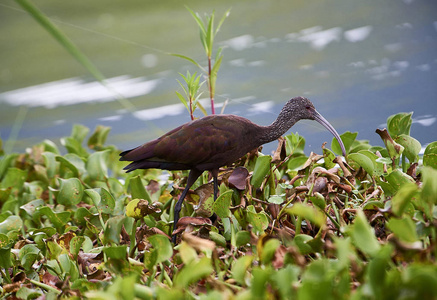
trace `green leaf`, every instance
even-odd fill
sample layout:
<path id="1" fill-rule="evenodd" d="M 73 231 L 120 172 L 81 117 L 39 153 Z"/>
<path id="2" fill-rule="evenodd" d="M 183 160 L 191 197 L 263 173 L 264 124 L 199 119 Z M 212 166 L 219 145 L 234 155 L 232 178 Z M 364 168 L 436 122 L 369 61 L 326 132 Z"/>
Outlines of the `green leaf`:
<path id="1" fill-rule="evenodd" d="M 322 194 L 316 192 L 315 191 L 314 196 L 310 196 L 309 198 L 313 204 L 315 206 L 319 208 L 320 208 L 323 212 L 326 206 L 326 201 Z"/>
<path id="2" fill-rule="evenodd" d="M 417 162 L 418 160 L 418 156 L 421 149 L 421 145 L 419 141 L 408 135 L 402 134 L 395 138 L 395 142 L 396 142 L 404 147 L 404 153 L 410 162 Z"/>
<path id="3" fill-rule="evenodd" d="M 211 264 L 211 259 L 207 257 L 203 257 L 199 260 L 192 261 L 184 266 L 175 276 L 174 281 L 174 286 L 177 288 L 187 288 L 191 284 L 196 283 L 197 281 L 210 275 L 214 270 Z"/>
<path id="4" fill-rule="evenodd" d="M 422 172 L 423 179 L 422 180 L 422 184 L 421 199 L 427 203 L 431 205 L 436 205 L 437 203 L 437 170 L 430 167 L 423 167 Z"/>
<path id="5" fill-rule="evenodd" d="M 65 179 L 59 178 L 60 188 L 56 199 L 58 203 L 64 205 L 69 206 L 76 205 L 82 200 L 84 189 L 82 184 L 79 179 L 75 178 Z"/>
<path id="6" fill-rule="evenodd" d="M 42 215 L 47 217 L 49 220 L 58 230 L 62 228 L 69 220 L 71 214 L 72 213 L 67 211 L 56 213 L 50 208 L 45 206 L 43 207 L 38 207 L 36 211 L 37 211 L 38 215 Z"/>
<path id="7" fill-rule="evenodd" d="M 347 231 L 356 247 L 364 253 L 369 255 L 372 257 L 377 254 L 381 247 L 374 233 L 373 229 L 368 222 L 364 214 L 360 209 L 358 211 L 353 224 L 349 226 Z"/>
<path id="8" fill-rule="evenodd" d="M 412 177 L 404 173 L 401 170 L 397 169 L 386 176 L 385 177 L 385 178 L 390 185 L 396 190 L 394 191 L 398 191 L 401 187 L 402 186 L 411 182 L 415 183 Z"/>
<path id="9" fill-rule="evenodd" d="M 132 199 L 142 199 L 146 200 L 150 203 L 152 202 L 151 198 L 144 185 L 142 181 L 140 175 L 133 177 L 129 180 L 129 187 L 131 191 Z"/>
<path id="10" fill-rule="evenodd" d="M 100 150 L 104 149 L 104 145 L 106 141 L 108 135 L 111 129 L 111 128 L 106 126 L 98 125 L 95 130 L 93 134 L 90 137 L 87 144 L 90 149 L 99 150 Z"/>
<path id="11" fill-rule="evenodd" d="M 305 164 L 308 159 L 308 157 L 304 155 L 300 155 L 298 156 L 293 157 L 288 161 L 287 165 L 288 169 L 292 170 L 293 171 L 297 171 L 301 169 Z"/>
<path id="12" fill-rule="evenodd" d="M 416 226 L 412 219 L 410 218 L 403 218 L 401 219 L 391 218 L 387 223 L 388 228 L 402 241 L 409 243 L 413 243 L 417 241 L 418 241 L 418 236 L 416 230 Z"/>
<path id="13" fill-rule="evenodd" d="M 312 206 L 307 205 L 300 203 L 295 203 L 292 207 L 287 209 L 286 212 L 291 215 L 299 216 L 305 219 L 307 219 L 311 222 L 320 227 L 324 226 L 326 222 L 326 218 L 324 214 L 319 210 L 318 210 Z"/>
<path id="14" fill-rule="evenodd" d="M 103 252 L 108 256 L 106 257 L 117 260 L 127 260 L 127 245 L 120 245 L 118 246 L 107 246 L 103 248 Z"/>
<path id="15" fill-rule="evenodd" d="M 69 160 L 64 157 L 60 156 L 56 156 L 55 158 L 60 164 L 61 169 L 69 169 L 67 170 L 71 171 L 71 176 L 74 177 L 79 177 L 79 172 L 75 165 L 70 162 Z M 65 177 L 65 174 L 64 175 Z"/>
<path id="16" fill-rule="evenodd" d="M 423 159 L 423 165 L 426 166 L 433 167 L 431 168 L 437 169 L 437 141 L 436 141 L 427 145 L 427 146 L 424 152 Z"/>
<path id="17" fill-rule="evenodd" d="M 193 59 L 184 55 L 172 53 L 169 54 L 173 56 L 174 56 L 187 60 L 192 63 L 196 66 L 203 70 L 205 69 Z"/>
<path id="18" fill-rule="evenodd" d="M 247 221 L 252 225 L 255 232 L 258 233 L 262 233 L 267 228 L 269 224 L 269 220 L 265 213 L 261 212 L 257 213 L 253 205 L 249 205 L 247 208 Z"/>
<path id="19" fill-rule="evenodd" d="M 104 232 L 104 242 L 107 244 L 112 243 L 119 244 L 120 242 L 120 233 L 126 217 L 122 215 L 118 216 L 112 217 L 107 220 Z"/>
<path id="20" fill-rule="evenodd" d="M 296 290 L 294 287 L 298 283 L 300 275 L 300 268 L 295 265 L 286 265 L 284 268 L 280 269 L 273 273 L 271 278 L 278 291 L 279 291 L 280 299 L 297 299 Z"/>
<path id="21" fill-rule="evenodd" d="M 12 187 L 13 192 L 14 191 L 21 191 L 28 174 L 28 172 L 14 167 L 8 168 L 5 177 L 4 177 L 0 184 L 0 188 L 7 188 Z"/>
<path id="22" fill-rule="evenodd" d="M 280 241 L 276 239 L 270 239 L 263 245 L 262 250 L 260 254 L 260 259 L 263 264 L 270 264 L 272 260 L 273 260 L 277 249 L 280 245 Z"/>
<path id="23" fill-rule="evenodd" d="M 23 246 L 20 250 L 18 254 L 18 258 L 20 259 L 21 264 L 26 270 L 30 270 L 33 264 L 37 259 L 40 252 L 41 252 L 36 245 L 30 244 Z"/>
<path id="24" fill-rule="evenodd" d="M 266 299 L 266 288 L 267 282 L 273 272 L 273 270 L 271 266 L 267 266 L 264 268 L 258 267 L 254 267 L 252 271 L 252 276 L 253 274 L 251 285 L 251 299 Z"/>
<path id="25" fill-rule="evenodd" d="M 99 193 L 100 197 L 100 201 L 97 207 L 102 213 L 110 214 L 113 213 L 115 206 L 115 200 L 112 194 L 104 188 L 98 188 L 95 190 Z"/>
<path id="26" fill-rule="evenodd" d="M 240 257 L 233 263 L 232 270 L 233 279 L 237 281 L 237 283 L 241 284 L 242 285 L 246 285 L 246 277 L 248 273 L 247 271 L 250 266 L 251 266 L 252 262 L 254 259 L 254 257 L 250 255 L 245 255 L 247 256 L 242 256 Z"/>
<path id="27" fill-rule="evenodd" d="M 387 120 L 387 128 L 389 133 L 392 137 L 396 137 L 403 134 L 406 135 L 410 135 L 410 130 L 412 123 L 412 116 L 413 112 L 409 112 L 411 113 L 399 113 L 395 115 L 390 116 Z"/>
<path id="28" fill-rule="evenodd" d="M 347 156 L 348 160 L 351 160 L 355 162 L 361 167 L 371 176 L 375 175 L 374 174 L 374 164 L 370 158 L 363 154 L 359 153 L 352 153 Z"/>
<path id="29" fill-rule="evenodd" d="M 233 190 L 229 190 L 222 194 L 221 194 L 213 204 L 213 210 L 219 217 L 223 219 L 224 218 L 230 217 L 231 213 L 229 209 L 231 205 Z"/>
<path id="30" fill-rule="evenodd" d="M 251 235 L 250 237 L 250 232 L 246 231 L 238 231 L 236 234 L 236 246 L 239 247 L 243 246 L 249 243 L 250 241 Z"/>
<path id="31" fill-rule="evenodd" d="M 7 217 L 3 222 L 0 222 L 0 234 L 7 234 L 12 231 L 17 231 L 17 232 L 21 230 L 23 226 L 23 222 L 20 217 L 12 215 L 12 216 Z"/>
<path id="32" fill-rule="evenodd" d="M 300 253 L 304 255 L 310 254 L 315 252 L 310 244 L 307 243 L 313 240 L 313 237 L 310 236 L 305 234 L 297 234 L 293 240 L 299 250 Z"/>
<path id="33" fill-rule="evenodd" d="M 416 184 L 412 182 L 409 182 L 402 185 L 402 186 L 396 194 L 391 200 L 391 204 L 393 213 L 397 216 L 402 216 L 402 215 L 404 211 L 411 202 L 413 196 L 418 192 L 418 188 Z"/>
<path id="34" fill-rule="evenodd" d="M 323 152 L 325 168 L 328 169 L 334 168 L 335 164 L 333 161 L 335 159 L 335 155 L 332 151 L 327 148 L 323 148 Z"/>
<path id="35" fill-rule="evenodd" d="M 297 133 L 296 134 L 292 133 L 286 136 L 285 135 L 286 143 L 286 153 L 287 155 L 294 154 L 304 154 L 305 143 L 305 139 Z"/>
<path id="36" fill-rule="evenodd" d="M 72 130 L 71 137 L 76 140 L 80 143 L 82 143 L 89 132 L 90 131 L 88 127 L 85 126 L 80 124 L 74 124 Z"/>
<path id="37" fill-rule="evenodd" d="M 270 171 L 270 163 L 273 157 L 269 156 L 261 156 L 257 158 L 252 176 L 251 180 L 251 184 L 252 184 L 254 188 L 259 188 L 261 185 L 265 177 Z"/>
<path id="38" fill-rule="evenodd" d="M 352 146 L 355 141 L 358 134 L 357 132 L 351 133 L 353 132 L 348 131 L 340 135 L 340 137 L 345 147 L 346 153 L 350 153 L 349 152 Z M 341 148 L 336 138 L 333 138 L 331 144 L 331 149 L 336 153 L 341 154 L 342 152 Z"/>
<path id="39" fill-rule="evenodd" d="M 210 231 L 209 234 L 209 238 L 219 246 L 224 247 L 226 247 L 226 240 L 224 236 L 214 231 Z"/>
<path id="40" fill-rule="evenodd" d="M 171 258 L 173 254 L 173 248 L 170 241 L 167 236 L 157 234 L 152 236 L 148 237 L 148 240 L 152 245 L 158 253 L 157 259 L 157 263 L 163 262 Z"/>
<path id="41" fill-rule="evenodd" d="M 42 154 L 44 159 L 44 163 L 46 167 L 47 172 L 47 176 L 50 178 L 52 178 L 55 176 L 56 172 L 56 167 L 57 169 L 56 162 L 56 156 L 54 153 L 50 152 L 45 152 L 43 153 Z"/>
<path id="42" fill-rule="evenodd" d="M 94 153 L 89 156 L 86 165 L 86 169 L 91 180 L 100 181 L 104 181 L 108 176 L 108 164 L 109 150 L 104 150 L 106 151 L 102 151 L 96 152 Z"/>
<path id="43" fill-rule="evenodd" d="M 61 138 L 61 143 L 67 150 L 70 153 L 78 155 L 80 157 L 88 157 L 89 154 L 88 153 L 86 149 L 84 148 L 83 147 L 80 142 L 75 139 L 71 137 L 67 137 L 65 138 Z"/>
<path id="44" fill-rule="evenodd" d="M 277 204 L 279 205 L 285 202 L 284 196 L 282 195 L 272 195 L 267 201 L 270 203 Z"/>

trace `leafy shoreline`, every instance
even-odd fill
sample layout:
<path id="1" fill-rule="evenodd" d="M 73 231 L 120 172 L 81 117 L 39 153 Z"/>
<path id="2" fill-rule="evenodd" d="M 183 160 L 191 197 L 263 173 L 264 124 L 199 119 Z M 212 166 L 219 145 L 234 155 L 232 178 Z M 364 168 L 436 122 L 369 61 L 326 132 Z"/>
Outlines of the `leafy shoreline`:
<path id="1" fill-rule="evenodd" d="M 437 142 L 430 143 L 419 161 L 420 143 L 410 136 L 411 114 L 399 114 L 388 118 L 387 131 L 378 130 L 387 148 L 371 147 L 367 142 L 356 140 L 357 133 L 346 132 L 342 136 L 348 155 L 346 160 L 337 158 L 333 152 L 323 146 L 323 156 L 312 153 L 308 158 L 303 151 L 306 140 L 295 133 L 279 140 L 278 148 L 273 157 L 254 151 L 220 173 L 220 196 L 216 202 L 212 202 L 212 189 L 207 172 L 197 181 L 183 207 L 181 221 L 177 229 L 179 244 L 174 247 L 170 241 L 174 206 L 186 178 L 186 172 L 168 172 L 157 170 L 140 170 L 125 175 L 122 171 L 124 164 L 118 161 L 118 148 L 104 145 L 110 129 L 99 125 L 87 140 L 88 150 L 83 145 L 90 129 L 80 125 L 74 126 L 71 136 L 60 140 L 68 153 L 63 156 L 53 142 L 46 140 L 19 154 L 3 154 L 0 164 L 0 259 L 2 296 L 23 299 L 46 298 L 135 299 L 294 299 L 433 299 L 437 296 L 436 238 L 437 200 Z M 331 146 L 336 153 L 340 153 L 338 144 L 334 140 Z M 214 213 L 218 216 L 214 222 L 208 218 Z"/>

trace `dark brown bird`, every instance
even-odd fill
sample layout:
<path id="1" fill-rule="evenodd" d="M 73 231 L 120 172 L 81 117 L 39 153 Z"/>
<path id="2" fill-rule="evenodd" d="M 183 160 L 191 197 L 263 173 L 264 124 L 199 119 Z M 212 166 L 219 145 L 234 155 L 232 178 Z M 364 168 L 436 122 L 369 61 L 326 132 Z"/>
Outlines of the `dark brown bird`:
<path id="1" fill-rule="evenodd" d="M 219 168 L 231 164 L 252 150 L 266 143 L 276 140 L 285 133 L 298 121 L 304 119 L 316 120 L 332 133 L 339 143 L 345 157 L 346 152 L 343 144 L 338 134 L 331 124 L 321 115 L 316 111 L 311 101 L 303 97 L 297 97 L 288 101 L 275 121 L 270 126 L 260 126 L 242 117 L 234 115 L 211 115 L 189 122 L 178 127 L 158 138 L 133 149 L 122 152 L 120 160 L 133 162 L 124 168 L 128 172 L 138 169 L 147 169 L 151 168 L 171 170 L 190 170 L 186 186 L 175 206 L 174 213 L 174 228 L 176 228 L 183 201 L 189 189 L 204 171 L 211 171 L 214 184 L 214 201 L 217 197 L 218 190 L 217 177 Z"/>

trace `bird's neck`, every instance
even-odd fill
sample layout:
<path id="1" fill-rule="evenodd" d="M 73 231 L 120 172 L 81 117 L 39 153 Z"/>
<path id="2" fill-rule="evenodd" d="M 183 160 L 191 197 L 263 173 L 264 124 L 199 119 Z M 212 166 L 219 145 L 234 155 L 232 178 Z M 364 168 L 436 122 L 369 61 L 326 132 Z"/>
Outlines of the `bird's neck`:
<path id="1" fill-rule="evenodd" d="M 277 119 L 270 125 L 268 126 L 263 127 L 262 140 L 263 144 L 266 143 L 276 140 L 287 132 L 296 122 L 296 120 L 295 120 L 288 115 L 281 112 Z"/>

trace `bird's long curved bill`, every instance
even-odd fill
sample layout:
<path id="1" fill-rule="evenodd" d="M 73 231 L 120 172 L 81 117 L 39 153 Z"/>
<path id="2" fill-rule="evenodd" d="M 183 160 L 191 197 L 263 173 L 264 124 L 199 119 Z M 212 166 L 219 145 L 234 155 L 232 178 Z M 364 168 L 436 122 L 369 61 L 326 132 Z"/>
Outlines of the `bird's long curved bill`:
<path id="1" fill-rule="evenodd" d="M 346 157 L 346 153 L 344 145 L 339 135 L 332 125 L 319 113 L 315 110 L 313 112 L 314 119 L 326 128 L 330 133 L 334 135 L 334 136 L 337 140 L 341 148 L 344 157 L 345 155 Z"/>

